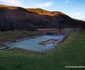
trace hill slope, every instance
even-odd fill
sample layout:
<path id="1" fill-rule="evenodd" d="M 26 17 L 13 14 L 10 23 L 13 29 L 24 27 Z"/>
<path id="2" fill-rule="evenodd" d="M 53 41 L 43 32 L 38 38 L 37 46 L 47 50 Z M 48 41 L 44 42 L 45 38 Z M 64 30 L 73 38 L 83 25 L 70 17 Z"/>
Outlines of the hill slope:
<path id="1" fill-rule="evenodd" d="M 40 15 L 44 15 L 53 16 L 59 16 L 59 15 L 64 13 L 58 12 L 60 11 L 54 12 L 49 11 L 39 8 L 27 8 L 26 10 L 30 11 L 31 12 L 36 13 Z"/>
<path id="2" fill-rule="evenodd" d="M 35 30 L 39 28 L 60 28 L 71 27 L 78 21 L 76 21 L 70 17 L 65 14 L 62 14 L 64 13 L 58 11 L 54 12 L 52 12 L 41 9 L 37 8 L 39 9 L 25 9 L 20 7 L 8 6 L 1 5 L 0 8 L 0 31 L 16 30 Z"/>

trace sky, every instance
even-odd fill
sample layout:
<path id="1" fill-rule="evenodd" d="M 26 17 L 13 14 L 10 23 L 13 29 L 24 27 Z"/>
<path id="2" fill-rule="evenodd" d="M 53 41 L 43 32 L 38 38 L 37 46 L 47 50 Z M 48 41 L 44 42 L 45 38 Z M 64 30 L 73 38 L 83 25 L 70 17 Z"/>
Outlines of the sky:
<path id="1" fill-rule="evenodd" d="M 68 15 L 73 18 L 85 20 L 85 8 L 84 10 L 85 4 L 85 0 L 0 0 L 0 4 L 2 4 L 14 6 L 20 6 L 26 8 L 40 8 L 51 11 L 60 11 Z"/>

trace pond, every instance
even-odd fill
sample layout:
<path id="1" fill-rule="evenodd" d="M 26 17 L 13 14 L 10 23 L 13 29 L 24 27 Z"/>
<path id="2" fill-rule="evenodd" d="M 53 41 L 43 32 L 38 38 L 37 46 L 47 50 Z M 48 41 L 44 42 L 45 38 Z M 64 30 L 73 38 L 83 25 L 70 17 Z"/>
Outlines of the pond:
<path id="1" fill-rule="evenodd" d="M 46 35 L 42 36 L 34 38 L 29 39 L 25 39 L 21 41 L 12 43 L 8 45 L 11 49 L 16 48 L 21 48 L 27 50 L 32 50 L 38 52 L 44 52 L 49 50 L 55 47 L 64 37 L 64 35 L 58 35 L 56 36 L 52 35 L 54 36 L 50 35 Z M 44 43 L 46 44 L 41 44 L 41 42 Z"/>

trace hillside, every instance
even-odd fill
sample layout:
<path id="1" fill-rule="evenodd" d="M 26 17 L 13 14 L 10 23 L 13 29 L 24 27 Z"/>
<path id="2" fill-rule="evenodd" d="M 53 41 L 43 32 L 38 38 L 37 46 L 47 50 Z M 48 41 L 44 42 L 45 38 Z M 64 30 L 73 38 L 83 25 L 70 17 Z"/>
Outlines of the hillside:
<path id="1" fill-rule="evenodd" d="M 56 12 L 58 13 L 54 12 L 53 12 L 39 8 L 27 8 L 26 10 L 30 11 L 31 12 L 36 13 L 40 15 L 44 15 L 53 16 L 59 16 L 60 14 L 64 14 L 58 11 Z"/>
<path id="2" fill-rule="evenodd" d="M 34 31 L 40 28 L 55 28 L 62 29 L 68 27 L 74 28 L 72 27 L 75 25 L 77 26 L 74 27 L 77 27 L 80 25 L 78 24 L 78 26 L 75 24 L 78 23 L 79 23 L 80 22 L 76 21 L 67 15 L 63 13 L 58 11 L 54 12 L 52 12 L 38 8 L 36 9 L 26 9 L 19 7 L 9 6 L 1 5 L 0 8 L 0 31 L 6 31 L 13 30 L 11 31 L 16 30 L 30 30 Z M 81 23 L 83 22 L 81 21 L 80 21 Z"/>

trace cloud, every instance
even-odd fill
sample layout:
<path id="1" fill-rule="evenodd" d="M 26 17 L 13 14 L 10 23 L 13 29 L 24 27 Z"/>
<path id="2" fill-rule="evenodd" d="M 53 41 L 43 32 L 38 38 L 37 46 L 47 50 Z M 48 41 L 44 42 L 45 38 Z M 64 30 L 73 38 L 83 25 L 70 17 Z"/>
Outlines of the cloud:
<path id="1" fill-rule="evenodd" d="M 71 1 L 69 0 L 65 0 L 65 3 L 69 3 Z"/>
<path id="2" fill-rule="evenodd" d="M 0 0 L 1 3 L 3 4 L 16 6 L 20 6 L 21 4 L 19 0 Z"/>
<path id="3" fill-rule="evenodd" d="M 81 12 L 74 12 L 76 13 L 72 13 L 71 16 L 74 18 L 80 19 L 84 18 L 83 15 L 83 13 Z"/>
<path id="4" fill-rule="evenodd" d="M 50 2 L 38 3 L 40 4 L 35 4 L 35 7 L 47 7 L 52 5 L 52 1 L 48 1 Z"/>
<path id="5" fill-rule="evenodd" d="M 44 4 L 43 6 L 45 7 L 50 6 L 52 5 L 52 1 L 50 1 L 45 3 Z"/>
<path id="6" fill-rule="evenodd" d="M 42 7 L 47 7 L 52 5 L 52 1 L 44 2 L 30 1 L 32 2 L 26 2 L 24 1 L 23 3 L 23 0 L 0 0 L 0 3 L 8 5 L 16 6 L 27 7 L 33 7 L 33 8 L 37 7 L 44 8 Z M 27 0 L 29 1 L 31 0 Z"/>
<path id="7" fill-rule="evenodd" d="M 78 16 L 82 14 L 81 12 L 76 12 L 75 15 Z"/>
<path id="8" fill-rule="evenodd" d="M 33 2 L 28 4 L 28 3 L 23 6 L 26 8 L 28 7 L 33 8 L 43 8 L 51 6 L 53 2 L 51 1 L 47 1 L 49 2 Z"/>

